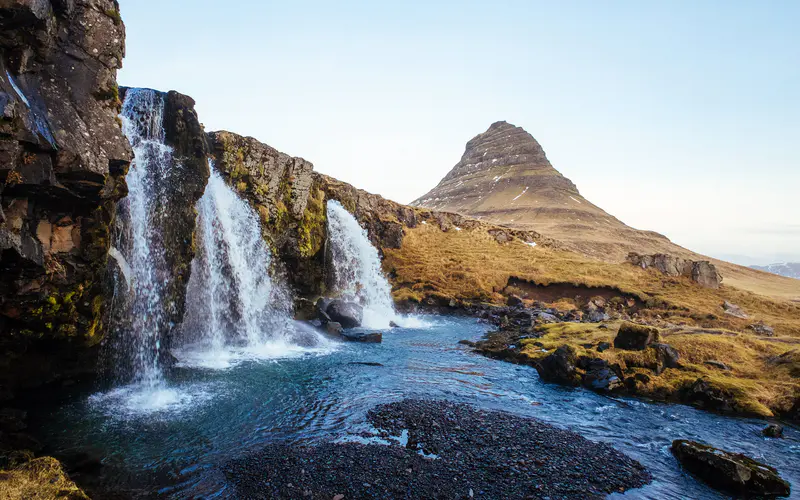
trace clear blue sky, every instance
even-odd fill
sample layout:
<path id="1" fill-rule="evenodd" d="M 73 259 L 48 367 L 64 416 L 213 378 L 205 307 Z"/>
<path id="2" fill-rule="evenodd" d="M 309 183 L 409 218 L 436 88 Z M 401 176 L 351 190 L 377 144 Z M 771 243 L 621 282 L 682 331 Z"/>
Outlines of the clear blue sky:
<path id="1" fill-rule="evenodd" d="M 750 263 L 800 258 L 800 1 L 492 1 L 316 1 L 120 0 L 128 35 L 127 54 L 119 80 L 125 85 L 177 90 L 193 96 L 207 130 L 225 129 L 255 137 L 283 151 L 313 161 L 317 170 L 400 202 L 408 202 L 430 189 L 460 158 L 466 141 L 500 119 L 524 127 L 540 141 L 555 167 L 576 183 L 584 196 L 632 226 L 659 231 L 693 250 Z"/>

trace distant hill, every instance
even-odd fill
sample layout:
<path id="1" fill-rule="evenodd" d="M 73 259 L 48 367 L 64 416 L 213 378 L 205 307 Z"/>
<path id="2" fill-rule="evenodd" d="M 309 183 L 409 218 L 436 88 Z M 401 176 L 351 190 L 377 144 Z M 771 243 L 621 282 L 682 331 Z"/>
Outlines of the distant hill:
<path id="1" fill-rule="evenodd" d="M 800 279 L 800 263 L 780 263 L 778 264 L 773 264 L 765 266 L 750 266 L 751 268 L 787 277 L 791 278 Z"/>

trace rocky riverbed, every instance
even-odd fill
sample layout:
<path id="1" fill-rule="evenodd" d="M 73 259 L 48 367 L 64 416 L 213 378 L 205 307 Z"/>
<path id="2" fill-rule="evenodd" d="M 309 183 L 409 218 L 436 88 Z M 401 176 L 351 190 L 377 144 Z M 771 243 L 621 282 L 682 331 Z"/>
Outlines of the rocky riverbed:
<path id="1" fill-rule="evenodd" d="M 610 493 L 640 487 L 650 482 L 650 475 L 643 466 L 607 445 L 592 442 L 575 433 L 532 419 L 501 412 L 480 410 L 468 405 L 436 400 L 406 400 L 379 406 L 369 412 L 369 420 L 379 433 L 361 442 L 328 442 L 320 445 L 295 447 L 287 444 L 272 444 L 255 453 L 228 463 L 222 468 L 239 496 L 249 498 L 302 498 L 325 499 L 364 498 L 604 498 Z M 388 444 L 372 444 L 380 440 Z"/>

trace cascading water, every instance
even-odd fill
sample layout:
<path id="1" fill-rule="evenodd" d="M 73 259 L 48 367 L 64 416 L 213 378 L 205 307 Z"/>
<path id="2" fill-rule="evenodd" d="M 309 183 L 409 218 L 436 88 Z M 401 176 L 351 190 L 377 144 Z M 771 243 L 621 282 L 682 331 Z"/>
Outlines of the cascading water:
<path id="1" fill-rule="evenodd" d="M 128 196 L 119 202 L 118 224 L 122 229 L 118 234 L 113 253 L 120 264 L 127 282 L 123 288 L 119 282 L 114 294 L 121 299 L 122 311 L 117 311 L 117 316 L 124 316 L 127 320 L 117 326 L 126 330 L 119 335 L 126 338 L 118 344 L 126 346 L 128 363 L 120 363 L 125 373 L 118 373 L 118 378 L 152 386 L 161 385 L 162 371 L 159 365 L 161 337 L 168 327 L 165 311 L 166 293 L 170 275 L 160 243 L 159 225 L 154 223 L 163 207 L 161 181 L 173 164 L 172 151 L 164 142 L 163 114 L 164 102 L 160 94 L 150 89 L 129 89 L 122 110 L 123 131 L 129 140 L 134 151 L 134 158 L 127 175 Z"/>
<path id="2" fill-rule="evenodd" d="M 162 410 L 187 402 L 191 397 L 166 386 L 161 361 L 166 353 L 161 341 L 172 333 L 174 327 L 168 291 L 173 282 L 172 269 L 168 264 L 161 231 L 169 214 L 166 192 L 172 170 L 178 165 L 173 156 L 173 150 L 165 144 L 163 121 L 165 103 L 163 95 L 151 89 L 128 89 L 121 112 L 124 133 L 132 146 L 134 157 L 126 177 L 129 194 L 118 203 L 115 236 L 109 255 L 117 264 L 111 318 L 111 355 L 116 382 L 121 385 L 111 391 L 92 396 L 92 401 L 114 413 L 135 414 Z"/>
<path id="3" fill-rule="evenodd" d="M 358 302 L 364 309 L 362 325 L 367 328 L 388 328 L 391 323 L 404 324 L 409 322 L 409 318 L 404 318 L 398 315 L 393 306 L 390 286 L 382 271 L 380 257 L 377 250 L 371 243 L 366 232 L 357 221 L 338 201 L 331 200 L 327 201 L 328 239 L 333 269 L 334 287 L 335 291 L 345 298 Z"/>
<path id="4" fill-rule="evenodd" d="M 260 232 L 259 217 L 251 206 L 237 195 L 212 166 L 209 180 L 204 194 L 197 204 L 198 218 L 196 234 L 198 245 L 187 292 L 187 309 L 182 330 L 185 345 L 176 353 L 183 363 L 210 368 L 223 368 L 230 365 L 232 357 L 244 352 L 250 355 L 273 357 L 304 351 L 309 347 L 324 345 L 324 339 L 315 332 L 292 321 L 290 295 L 281 282 L 270 275 L 271 254 Z"/>

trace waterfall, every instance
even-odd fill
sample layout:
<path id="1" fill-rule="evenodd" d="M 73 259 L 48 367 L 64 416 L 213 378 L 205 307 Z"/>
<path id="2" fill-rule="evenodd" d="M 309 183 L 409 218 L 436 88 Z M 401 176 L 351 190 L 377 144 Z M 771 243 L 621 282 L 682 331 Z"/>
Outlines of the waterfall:
<path id="1" fill-rule="evenodd" d="M 171 149 L 164 142 L 163 114 L 165 102 L 160 94 L 150 89 L 130 89 L 126 95 L 121 114 L 123 130 L 133 149 L 134 157 L 127 175 L 128 195 L 118 203 L 118 229 L 112 255 L 120 265 L 125 279 L 115 285 L 115 300 L 118 305 L 114 315 L 118 319 L 112 326 L 116 331 L 118 353 L 117 378 L 153 387 L 162 384 L 162 370 L 159 364 L 161 352 L 161 337 L 170 327 L 165 308 L 171 272 L 165 261 L 158 221 L 163 209 L 162 181 L 174 163 Z"/>
<path id="2" fill-rule="evenodd" d="M 366 232 L 357 221 L 338 201 L 331 200 L 327 201 L 328 238 L 333 270 L 334 290 L 343 297 L 358 302 L 364 309 L 362 325 L 367 328 L 389 328 L 391 321 L 400 324 L 402 320 L 394 310 L 390 286 L 382 271 L 380 257 L 377 250 L 371 243 Z"/>
<path id="3" fill-rule="evenodd" d="M 261 233 L 259 217 L 253 208 L 228 186 L 212 165 L 210 177 L 205 192 L 197 204 L 198 219 L 195 237 L 197 247 L 187 292 L 187 309 L 182 328 L 183 346 L 175 353 L 185 365 L 224 369 L 243 354 L 260 357 L 273 357 L 302 352 L 325 343 L 320 335 L 292 321 L 290 295 L 280 279 L 270 274 L 271 255 Z"/>

